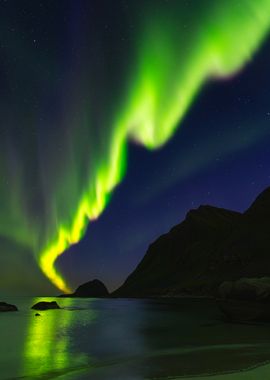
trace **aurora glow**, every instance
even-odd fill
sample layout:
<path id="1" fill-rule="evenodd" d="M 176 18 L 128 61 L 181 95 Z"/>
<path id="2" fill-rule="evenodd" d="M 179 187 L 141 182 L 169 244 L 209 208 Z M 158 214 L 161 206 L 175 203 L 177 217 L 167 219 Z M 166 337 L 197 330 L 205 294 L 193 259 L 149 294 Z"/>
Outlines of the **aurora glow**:
<path id="1" fill-rule="evenodd" d="M 241 0 L 237 2 L 229 0 L 215 2 L 207 1 L 199 3 L 195 0 L 188 2 L 175 0 L 170 2 L 150 1 L 146 3 L 134 2 L 130 9 L 128 22 L 133 26 L 127 50 L 123 49 L 120 55 L 122 61 L 120 67 L 114 62 L 113 75 L 120 80 L 102 78 L 111 62 L 105 62 L 104 72 L 89 60 L 82 59 L 71 64 L 74 74 L 67 73 L 68 83 L 61 110 L 56 113 L 54 120 L 38 121 L 28 115 L 30 129 L 51 122 L 57 126 L 57 132 L 53 130 L 46 143 L 42 142 L 43 155 L 39 153 L 37 185 L 27 199 L 24 195 L 25 170 L 35 154 L 36 141 L 33 133 L 28 133 L 33 139 L 28 160 L 22 166 L 19 152 L 16 160 L 4 162 L 2 172 L 8 172 L 16 192 L 9 194 L 5 188 L 0 190 L 6 200 L 4 211 L 9 217 L 0 227 L 0 233 L 31 249 L 42 271 L 56 287 L 65 292 L 71 292 L 67 282 L 55 267 L 55 261 L 69 246 L 80 241 L 86 230 L 88 223 L 98 218 L 107 205 L 113 190 L 121 181 L 126 171 L 128 142 L 133 140 L 149 149 L 158 149 L 170 139 L 206 82 L 212 78 L 226 78 L 236 73 L 251 59 L 268 34 L 270 26 L 270 0 Z M 94 45 L 94 38 L 83 35 L 91 57 L 101 48 Z M 34 217 L 31 213 L 33 201 L 42 204 L 42 212 Z M 94 102 L 99 97 L 99 108 Z M 101 70 L 97 80 L 95 72 Z M 6 158 L 11 153 L 6 150 Z"/>

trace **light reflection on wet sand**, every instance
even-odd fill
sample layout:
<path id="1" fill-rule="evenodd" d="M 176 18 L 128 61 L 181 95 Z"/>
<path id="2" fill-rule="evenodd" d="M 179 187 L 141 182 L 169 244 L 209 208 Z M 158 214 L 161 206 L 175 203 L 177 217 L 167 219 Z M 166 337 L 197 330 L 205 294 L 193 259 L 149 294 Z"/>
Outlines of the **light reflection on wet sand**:
<path id="1" fill-rule="evenodd" d="M 77 380 L 81 379 L 102 380 L 185 379 L 207 378 L 214 380 L 249 380 L 268 379 L 270 371 L 270 331 L 268 325 L 243 325 L 226 323 L 213 301 L 192 299 L 170 300 L 108 300 L 75 299 L 65 298 L 57 301 L 64 309 L 42 311 L 40 317 L 35 316 L 36 312 L 29 307 L 42 298 L 18 300 L 19 313 L 0 315 L 0 336 L 5 339 L 0 341 L 0 379 L 16 379 L 14 378 Z M 12 335 L 11 341 L 5 342 Z"/>

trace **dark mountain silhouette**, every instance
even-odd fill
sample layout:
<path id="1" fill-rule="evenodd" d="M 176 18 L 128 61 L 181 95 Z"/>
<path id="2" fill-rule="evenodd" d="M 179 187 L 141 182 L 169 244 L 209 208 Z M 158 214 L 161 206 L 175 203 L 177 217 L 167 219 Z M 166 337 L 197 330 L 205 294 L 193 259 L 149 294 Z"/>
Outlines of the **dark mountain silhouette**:
<path id="1" fill-rule="evenodd" d="M 74 293 L 61 295 L 60 297 L 90 297 L 94 298 L 107 297 L 109 296 L 109 293 L 106 287 L 100 280 L 95 279 L 92 281 L 90 281 L 81 285 L 76 289 Z"/>
<path id="2" fill-rule="evenodd" d="M 150 245 L 144 257 L 138 266 L 121 287 L 114 292 L 112 296 L 121 297 L 140 297 L 186 295 L 216 295 L 219 285 L 224 281 L 233 281 L 243 277 L 257 277 L 270 276 L 270 187 L 263 191 L 245 213 L 240 213 L 210 206 L 201 206 L 197 209 L 188 212 L 184 221 L 174 227 L 167 233 L 163 235 Z"/>

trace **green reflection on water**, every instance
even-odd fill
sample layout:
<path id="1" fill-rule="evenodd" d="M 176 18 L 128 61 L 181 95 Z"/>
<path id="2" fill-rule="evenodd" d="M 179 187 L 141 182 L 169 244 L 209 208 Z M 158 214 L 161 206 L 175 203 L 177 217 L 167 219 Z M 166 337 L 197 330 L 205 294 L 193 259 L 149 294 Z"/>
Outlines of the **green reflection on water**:
<path id="1" fill-rule="evenodd" d="M 83 319 L 87 319 L 87 323 L 92 323 L 96 318 L 96 312 L 89 310 L 74 310 L 65 308 L 72 308 L 73 304 L 73 300 L 67 298 L 62 302 L 64 309 L 47 310 L 40 312 L 41 316 L 35 316 L 36 311 L 30 312 L 28 326 L 26 331 L 23 353 L 22 373 L 26 376 L 37 376 L 59 374 L 82 369 L 87 367 L 89 371 L 92 358 L 79 350 L 81 349 L 74 342 L 74 331 L 73 327 Z M 44 299 L 38 298 L 33 298 L 32 305 Z M 87 312 L 87 315 L 82 314 Z"/>

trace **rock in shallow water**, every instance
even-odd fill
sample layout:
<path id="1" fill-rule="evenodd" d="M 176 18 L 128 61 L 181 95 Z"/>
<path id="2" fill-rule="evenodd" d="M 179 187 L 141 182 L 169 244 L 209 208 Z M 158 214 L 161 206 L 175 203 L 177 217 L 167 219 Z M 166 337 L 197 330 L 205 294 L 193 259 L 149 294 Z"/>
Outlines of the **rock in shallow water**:
<path id="1" fill-rule="evenodd" d="M 18 311 L 17 307 L 14 305 L 8 304 L 5 302 L 0 302 L 0 312 Z"/>
<path id="2" fill-rule="evenodd" d="M 37 310 L 41 310 L 56 309 L 60 309 L 60 308 L 56 301 L 49 302 L 45 301 L 41 301 L 32 306 L 31 309 Z"/>

